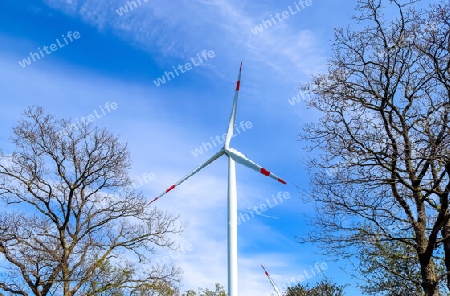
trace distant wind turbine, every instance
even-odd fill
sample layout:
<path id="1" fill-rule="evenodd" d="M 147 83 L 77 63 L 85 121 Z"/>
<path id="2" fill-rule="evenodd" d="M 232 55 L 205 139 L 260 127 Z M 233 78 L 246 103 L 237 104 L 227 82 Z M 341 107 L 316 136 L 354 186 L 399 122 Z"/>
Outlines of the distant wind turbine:
<path id="1" fill-rule="evenodd" d="M 265 273 L 273 287 L 278 296 L 280 296 L 280 293 L 274 282 L 267 271 L 265 269 L 263 265 L 260 266 L 263 268 L 263 269 Z"/>
<path id="2" fill-rule="evenodd" d="M 164 192 L 151 201 L 153 202 L 157 200 L 198 172 L 224 154 L 228 156 L 228 296 L 238 296 L 237 255 L 237 204 L 236 181 L 235 162 L 236 162 L 274 179 L 286 185 L 286 182 L 267 170 L 246 157 L 243 153 L 229 147 L 230 142 L 233 135 L 236 114 L 242 67 L 242 62 L 241 62 L 237 80 L 236 87 L 231 114 L 225 141 L 223 148 L 209 159 L 170 187 Z"/>

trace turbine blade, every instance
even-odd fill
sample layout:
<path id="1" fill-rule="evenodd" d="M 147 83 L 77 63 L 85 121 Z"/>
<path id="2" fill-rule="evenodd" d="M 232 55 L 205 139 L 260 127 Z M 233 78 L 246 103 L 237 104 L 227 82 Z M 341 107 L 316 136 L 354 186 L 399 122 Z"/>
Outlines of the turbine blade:
<path id="1" fill-rule="evenodd" d="M 278 296 L 280 296 L 280 293 L 277 287 L 267 271 L 266 270 L 264 266 L 262 264 L 261 266 L 263 269 L 270 282 L 272 285 Z"/>
<path id="2" fill-rule="evenodd" d="M 232 110 L 231 114 L 228 128 L 225 143 L 225 147 L 228 148 L 233 134 L 234 127 L 236 114 L 237 108 L 237 103 L 240 86 L 241 73 L 242 67 L 242 62 L 241 62 L 239 71 L 237 79 L 235 94 L 234 94 Z"/>
<path id="3" fill-rule="evenodd" d="M 254 162 L 246 157 L 244 154 L 232 148 L 225 148 L 225 152 L 227 155 L 235 160 L 235 162 L 239 163 L 260 173 L 271 178 L 276 180 L 281 183 L 286 184 L 286 182 L 277 176 Z"/>
<path id="4" fill-rule="evenodd" d="M 217 159 L 223 155 L 224 153 L 224 149 L 222 149 L 214 155 L 209 159 L 196 168 L 177 182 L 169 187 L 166 191 L 162 193 L 151 201 L 150 203 L 154 202 L 172 190 L 177 186 L 178 186 L 192 176 Z"/>

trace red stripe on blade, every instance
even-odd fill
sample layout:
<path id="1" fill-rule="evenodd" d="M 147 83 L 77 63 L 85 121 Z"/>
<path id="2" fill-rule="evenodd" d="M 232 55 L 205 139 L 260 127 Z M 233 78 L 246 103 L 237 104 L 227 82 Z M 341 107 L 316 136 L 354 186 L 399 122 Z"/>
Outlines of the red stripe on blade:
<path id="1" fill-rule="evenodd" d="M 172 185 L 171 187 L 166 190 L 166 194 L 167 193 L 175 188 L 175 185 Z"/>
<path id="2" fill-rule="evenodd" d="M 269 275 L 267 271 L 266 270 L 265 273 L 268 277 Z"/>
<path id="3" fill-rule="evenodd" d="M 270 174 L 271 173 L 264 168 L 261 168 L 260 172 L 266 176 L 269 176 Z"/>
<path id="4" fill-rule="evenodd" d="M 287 183 L 283 180 L 279 178 L 277 180 L 283 184 L 287 185 L 285 184 Z"/>
<path id="5" fill-rule="evenodd" d="M 240 81 L 237 81 L 236 90 L 237 92 L 239 90 L 240 86 Z"/>

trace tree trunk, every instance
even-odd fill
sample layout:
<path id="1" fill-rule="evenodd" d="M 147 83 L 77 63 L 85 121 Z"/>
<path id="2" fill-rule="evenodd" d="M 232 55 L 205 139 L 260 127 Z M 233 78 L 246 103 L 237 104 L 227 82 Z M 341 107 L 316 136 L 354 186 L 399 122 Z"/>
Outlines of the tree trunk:
<path id="1" fill-rule="evenodd" d="M 438 283 L 436 274 L 435 270 L 435 266 L 433 261 L 429 256 L 425 254 L 420 254 L 419 257 L 421 268 L 422 281 L 421 285 L 424 291 L 425 295 L 426 296 L 437 296 L 438 294 Z"/>
<path id="2" fill-rule="evenodd" d="M 63 295 L 65 296 L 69 296 L 71 295 L 70 288 L 70 282 L 68 274 L 68 271 L 66 276 L 66 272 L 63 272 L 64 283 L 63 288 Z"/>
<path id="3" fill-rule="evenodd" d="M 422 281 L 421 285 L 423 289 L 426 296 L 437 296 L 439 291 L 438 286 L 438 281 L 436 273 L 435 265 L 432 257 L 433 253 L 433 248 L 429 247 L 435 245 L 436 241 L 432 236 L 427 236 L 426 228 L 427 222 L 426 210 L 425 209 L 424 204 L 419 201 L 424 198 L 420 192 L 416 194 L 415 198 L 417 205 L 417 212 L 418 214 L 415 232 L 416 234 L 416 240 L 418 248 L 417 250 L 421 271 L 421 277 Z"/>
<path id="4" fill-rule="evenodd" d="M 70 272 L 69 265 L 68 261 L 69 253 L 66 246 L 65 239 L 65 235 L 62 231 L 61 234 L 63 244 L 64 252 L 62 261 L 62 265 L 63 285 L 63 295 L 66 296 L 71 296 L 70 285 Z"/>
<path id="5" fill-rule="evenodd" d="M 450 290 L 450 275 L 449 277 L 450 271 L 450 220 L 448 220 L 444 226 L 441 232 L 443 238 L 446 238 L 443 243 L 445 258 L 444 260 L 446 268 L 447 276 L 447 286 Z"/>

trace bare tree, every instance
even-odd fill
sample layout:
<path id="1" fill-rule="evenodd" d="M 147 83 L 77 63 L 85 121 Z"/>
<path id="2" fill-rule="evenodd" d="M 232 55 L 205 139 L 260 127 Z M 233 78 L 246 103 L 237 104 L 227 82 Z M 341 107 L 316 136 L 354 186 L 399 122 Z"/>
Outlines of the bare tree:
<path id="1" fill-rule="evenodd" d="M 142 194 L 133 190 L 128 173 L 130 166 L 130 156 L 126 146 L 107 130 L 89 125 L 70 126 L 69 121 L 57 120 L 52 116 L 45 114 L 41 107 L 33 107 L 24 112 L 25 117 L 14 129 L 13 142 L 15 149 L 7 166 L 0 163 L 0 204 L 3 209 L 0 215 L 0 258 L 6 259 L 0 262 L 0 290 L 17 295 L 98 295 L 105 291 L 112 295 L 115 290 L 132 295 L 155 282 L 173 283 L 178 280 L 179 270 L 172 266 L 153 266 L 149 268 L 151 260 L 160 248 L 174 248 L 173 235 L 181 231 L 176 225 L 177 217 L 154 208 Z"/>
<path id="2" fill-rule="evenodd" d="M 366 252 L 381 242 L 397 250 L 395 255 L 378 250 L 375 254 L 393 257 L 382 260 L 372 257 L 375 267 L 387 274 L 410 281 L 413 287 L 420 285 L 426 296 L 438 295 L 440 281 L 447 279 L 450 289 L 450 229 L 449 225 L 450 159 L 450 91 L 449 56 L 450 2 L 434 5 L 423 11 L 413 7 L 418 1 L 359 0 L 358 7 L 360 14 L 357 18 L 356 30 L 338 29 L 335 34 L 334 55 L 330 62 L 328 74 L 315 76 L 311 84 L 301 87 L 315 94 L 309 104 L 323 114 L 319 122 L 306 126 L 301 138 L 309 141 L 311 150 L 320 149 L 320 156 L 310 159 L 313 200 L 317 201 L 318 215 L 315 232 L 300 241 L 322 243 L 325 251 L 330 254 L 349 257 Z M 411 265 L 402 270 L 393 267 L 399 248 L 406 250 L 409 257 L 403 261 Z M 383 13 L 383 5 L 391 5 L 399 11 L 395 18 L 389 20 Z M 445 251 L 446 270 L 440 272 L 437 266 Z M 419 270 L 419 277 L 407 273 L 411 270 Z"/>

